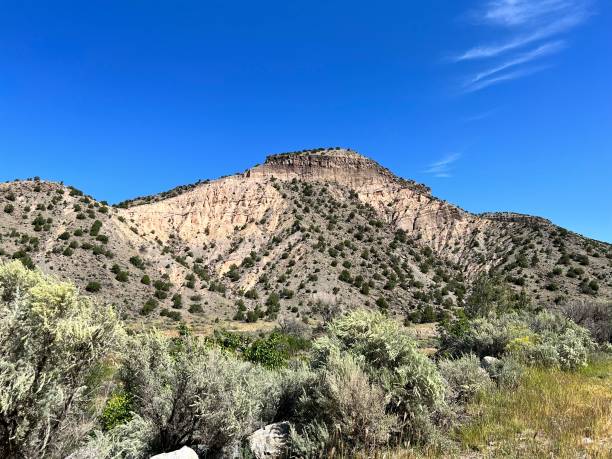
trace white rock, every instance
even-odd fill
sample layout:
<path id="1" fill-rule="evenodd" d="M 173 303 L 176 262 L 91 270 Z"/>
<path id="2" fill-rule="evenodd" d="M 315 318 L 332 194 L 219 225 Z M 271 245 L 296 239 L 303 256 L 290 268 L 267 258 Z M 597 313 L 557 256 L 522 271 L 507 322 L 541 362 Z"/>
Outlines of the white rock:
<path id="1" fill-rule="evenodd" d="M 151 457 L 151 459 L 198 459 L 198 455 L 190 448 L 184 445 L 181 449 L 171 452 L 159 454 Z"/>
<path id="2" fill-rule="evenodd" d="M 490 356 L 484 356 L 482 360 L 482 364 L 485 369 L 487 369 L 495 366 L 499 364 L 500 360 L 494 357 Z"/>
<path id="3" fill-rule="evenodd" d="M 248 437 L 249 448 L 256 459 L 272 459 L 282 457 L 284 452 L 289 431 L 289 424 L 287 421 L 268 425 L 263 428 L 256 431 Z"/>

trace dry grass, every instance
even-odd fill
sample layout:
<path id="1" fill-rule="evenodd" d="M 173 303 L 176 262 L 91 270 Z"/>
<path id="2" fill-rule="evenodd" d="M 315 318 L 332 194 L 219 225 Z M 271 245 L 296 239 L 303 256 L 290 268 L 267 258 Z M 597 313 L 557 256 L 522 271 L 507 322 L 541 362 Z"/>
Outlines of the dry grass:
<path id="1" fill-rule="evenodd" d="M 612 358 L 599 359 L 580 372 L 571 373 L 533 368 L 528 370 L 521 385 L 515 390 L 497 390 L 485 395 L 467 409 L 474 420 L 459 430 L 459 439 L 465 447 L 486 457 L 565 458 L 583 457 L 604 458 L 612 457 Z"/>

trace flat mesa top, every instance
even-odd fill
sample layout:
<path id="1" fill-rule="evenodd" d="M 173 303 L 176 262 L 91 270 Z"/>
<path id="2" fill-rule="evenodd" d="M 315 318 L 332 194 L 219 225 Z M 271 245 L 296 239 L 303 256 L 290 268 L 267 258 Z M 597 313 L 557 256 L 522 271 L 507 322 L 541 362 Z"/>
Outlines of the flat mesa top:
<path id="1" fill-rule="evenodd" d="M 322 156 L 335 157 L 342 157 L 365 158 L 364 156 L 353 150 L 349 149 L 336 147 L 337 148 L 323 148 L 290 152 L 267 155 L 266 162 L 272 160 L 290 157 Z"/>

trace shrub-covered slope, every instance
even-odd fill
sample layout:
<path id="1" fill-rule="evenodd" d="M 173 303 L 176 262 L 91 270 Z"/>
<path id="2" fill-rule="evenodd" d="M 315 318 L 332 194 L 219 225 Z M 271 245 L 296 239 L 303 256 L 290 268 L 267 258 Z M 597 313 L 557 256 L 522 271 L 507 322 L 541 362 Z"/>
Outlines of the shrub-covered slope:
<path id="1" fill-rule="evenodd" d="M 147 322 L 171 322 L 182 317 L 203 328 L 215 320 L 232 321 L 238 326 L 246 321 L 294 316 L 311 322 L 325 318 L 331 308 L 351 308 L 361 305 L 385 309 L 414 321 L 430 321 L 448 316 L 464 299 L 482 272 L 495 272 L 519 292 L 545 307 L 580 300 L 610 300 L 612 296 L 612 246 L 588 239 L 558 227 L 544 219 L 509 213 L 474 215 L 432 196 L 427 187 L 399 178 L 371 160 L 347 149 L 321 149 L 268 157 L 265 163 L 241 174 L 182 187 L 158 196 L 139 198 L 112 208 L 70 187 L 34 179 L 0 184 L 0 257 L 17 258 L 74 281 L 95 296 L 124 307 L 126 318 Z"/>

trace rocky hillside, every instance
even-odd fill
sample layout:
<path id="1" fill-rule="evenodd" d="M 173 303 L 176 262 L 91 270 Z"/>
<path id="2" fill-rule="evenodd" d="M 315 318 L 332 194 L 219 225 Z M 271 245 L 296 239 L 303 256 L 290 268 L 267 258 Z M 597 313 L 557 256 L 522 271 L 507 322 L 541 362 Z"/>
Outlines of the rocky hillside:
<path id="1" fill-rule="evenodd" d="M 506 212 L 474 215 L 433 196 L 426 186 L 398 177 L 377 163 L 353 151 L 339 148 L 313 150 L 269 156 L 265 162 L 240 174 L 180 187 L 156 196 L 139 198 L 111 207 L 71 187 L 35 179 L 0 184 L 0 257 L 17 259 L 74 281 L 94 296 L 122 307 L 127 320 L 147 324 L 170 324 L 179 317 L 203 328 L 216 321 L 226 321 L 236 325 L 295 316 L 312 323 L 325 318 L 331 309 L 370 305 L 416 321 L 437 319 L 451 313 L 469 293 L 471 284 L 484 272 L 495 272 L 517 291 L 543 307 L 580 299 L 612 300 L 612 247 L 565 230 L 542 218 Z"/>

